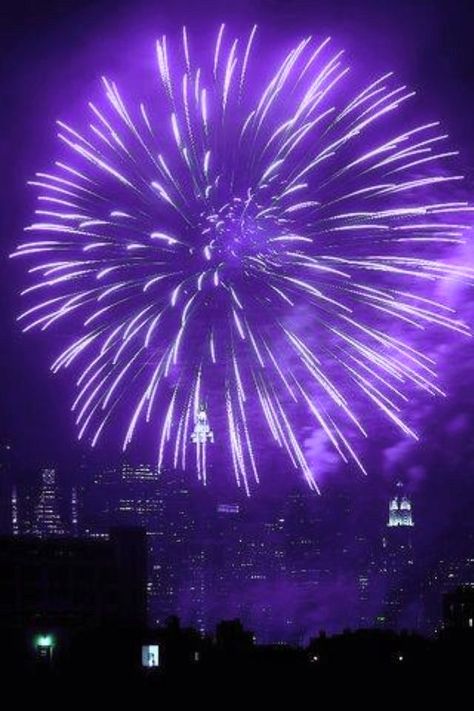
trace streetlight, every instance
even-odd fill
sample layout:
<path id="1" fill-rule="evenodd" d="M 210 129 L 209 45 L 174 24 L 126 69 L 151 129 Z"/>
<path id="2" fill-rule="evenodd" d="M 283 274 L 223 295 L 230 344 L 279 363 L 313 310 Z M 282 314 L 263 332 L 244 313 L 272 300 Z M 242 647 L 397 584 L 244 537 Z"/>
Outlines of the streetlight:
<path id="1" fill-rule="evenodd" d="M 51 663 L 52 659 L 55 643 L 55 639 L 53 635 L 49 633 L 45 634 L 38 634 L 34 639 L 34 645 L 36 649 L 38 656 L 42 659 L 44 659 Z"/>

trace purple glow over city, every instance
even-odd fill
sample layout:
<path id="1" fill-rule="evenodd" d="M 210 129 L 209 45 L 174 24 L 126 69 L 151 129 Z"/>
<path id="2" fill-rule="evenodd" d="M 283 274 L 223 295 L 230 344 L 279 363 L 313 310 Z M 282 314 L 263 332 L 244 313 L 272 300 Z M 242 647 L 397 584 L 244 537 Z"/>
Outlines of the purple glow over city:
<path id="1" fill-rule="evenodd" d="M 2 201 L 0 483 L 0 670 L 47 699 L 59 690 L 105 687 L 107 695 L 127 684 L 160 703 L 166 690 L 206 688 L 210 699 L 221 683 L 254 699 L 254 688 L 309 688 L 312 699 L 333 671 L 340 680 L 353 671 L 367 689 L 385 678 L 402 694 L 409 678 L 445 679 L 456 672 L 469 683 L 474 659 L 474 273 L 473 6 L 465 0 L 234 0 L 174 0 L 3 0 L 0 27 Z"/>
<path id="2" fill-rule="evenodd" d="M 213 42 L 201 48 L 184 26 L 179 36 L 162 36 L 156 43 L 156 67 L 140 85 L 145 98 L 129 100 L 127 82 L 103 77 L 103 97 L 89 105 L 89 126 L 57 122 L 62 151 L 52 167 L 39 172 L 30 182 L 37 192 L 37 209 L 23 241 L 11 256 L 28 258 L 27 307 L 17 319 L 25 332 L 35 329 L 66 334 L 51 371 L 69 369 L 78 389 L 72 406 L 79 437 L 95 447 L 107 426 L 116 427 L 125 452 L 139 427 L 149 427 L 158 468 L 194 469 L 206 485 L 210 451 L 228 452 L 236 482 L 248 495 L 260 478 L 257 442 L 274 442 L 303 474 L 309 487 L 318 491 L 318 457 L 309 457 L 302 431 L 311 426 L 345 463 L 352 461 L 366 475 L 357 443 L 373 434 L 372 409 L 405 438 L 419 439 L 404 413 L 412 395 L 445 396 L 429 346 L 470 330 L 453 309 L 450 293 L 473 276 L 464 258 L 472 209 L 461 193 L 457 155 L 439 121 L 418 120 L 408 108 L 416 94 L 390 72 L 354 71 L 335 39 L 306 37 L 295 40 L 291 51 L 269 44 L 257 26 L 238 36 L 222 23 Z"/>

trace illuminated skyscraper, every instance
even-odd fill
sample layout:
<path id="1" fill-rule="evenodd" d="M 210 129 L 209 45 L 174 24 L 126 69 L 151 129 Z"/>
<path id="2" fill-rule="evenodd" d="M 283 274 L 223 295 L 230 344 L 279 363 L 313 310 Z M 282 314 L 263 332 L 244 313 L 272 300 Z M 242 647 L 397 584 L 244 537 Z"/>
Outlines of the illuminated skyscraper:
<path id="1" fill-rule="evenodd" d="M 402 493 L 403 486 L 401 482 L 397 482 L 397 487 L 400 491 L 399 495 L 394 496 L 390 501 L 389 506 L 389 518 L 387 526 L 391 528 L 394 527 L 410 527 L 414 526 L 412 511 L 412 504 L 408 497 Z"/>
<path id="2" fill-rule="evenodd" d="M 163 503 L 160 486 L 162 479 L 157 467 L 142 463 L 138 464 L 123 462 L 119 465 L 97 468 L 84 487 L 82 494 L 83 513 L 80 528 L 82 534 L 93 539 L 108 538 L 111 526 L 128 526 L 139 527 L 146 532 L 148 560 L 148 578 L 147 583 L 148 603 L 150 611 L 156 607 L 156 600 L 159 593 L 160 559 L 163 539 L 166 535 L 166 528 L 164 524 Z"/>
<path id="3" fill-rule="evenodd" d="M 77 536 L 79 532 L 79 508 L 78 491 L 77 487 L 73 487 L 71 491 L 71 532 L 73 536 Z"/>
<path id="4" fill-rule="evenodd" d="M 43 538 L 65 535 L 65 529 L 59 513 L 58 494 L 56 483 L 56 471 L 52 468 L 44 468 L 41 473 L 41 483 L 37 502 L 34 508 L 34 514 L 32 530 L 33 535 Z"/>
<path id="5" fill-rule="evenodd" d="M 18 496 L 17 487 L 14 485 L 11 492 L 11 533 L 15 536 L 19 535 L 19 517 L 18 500 Z"/>
<path id="6" fill-rule="evenodd" d="M 217 617 L 239 617 L 243 615 L 248 581 L 255 564 L 253 558 L 250 554 L 245 516 L 242 507 L 235 503 L 218 503 L 209 521 L 209 538 L 210 564 L 208 572 Z"/>
<path id="7" fill-rule="evenodd" d="M 413 602 L 413 591 L 409 588 L 413 579 L 414 559 L 414 523 L 412 509 L 412 502 L 404 490 L 403 483 L 397 482 L 397 494 L 389 501 L 389 516 L 385 533 L 382 540 L 383 554 L 383 570 L 386 588 L 384 610 L 380 620 L 385 626 L 392 627 L 408 626 L 416 627 L 416 620 L 407 618 L 407 610 L 409 603 Z"/>
<path id="8" fill-rule="evenodd" d="M 153 465 L 124 462 L 119 465 L 100 469 L 94 473 L 84 490 L 84 512 L 81 528 L 86 536 L 92 538 L 107 538 L 111 526 L 138 526 L 146 531 L 148 559 L 148 577 L 147 586 L 149 619 L 152 624 L 163 624 L 169 616 L 182 613 L 183 601 L 187 612 L 186 621 L 203 630 L 204 582 L 203 574 L 204 558 L 201 539 L 196 537 L 196 524 L 195 505 L 186 474 L 179 472 L 163 472 Z"/>
<path id="9" fill-rule="evenodd" d="M 12 526 L 12 503 L 11 499 L 12 483 L 11 479 L 12 469 L 11 463 L 12 455 L 12 449 L 9 441 L 0 441 L 0 534 L 9 534 L 13 533 Z"/>
<path id="10" fill-rule="evenodd" d="M 117 472 L 113 486 L 117 496 L 114 501 L 109 501 L 109 505 L 113 509 L 112 518 L 121 525 L 138 525 L 146 531 L 148 558 L 147 600 L 150 618 L 154 620 L 154 614 L 160 594 L 161 570 L 160 562 L 162 557 L 163 541 L 166 535 L 166 528 L 164 524 L 163 498 L 161 490 L 162 476 L 157 467 L 142 463 L 134 465 L 124 462 Z"/>
<path id="11" fill-rule="evenodd" d="M 174 471 L 162 472 L 159 496 L 163 513 L 159 526 L 159 539 L 156 556 L 156 598 L 153 606 L 155 623 L 161 624 L 173 613 L 186 618 L 185 622 L 203 628 L 203 592 L 202 567 L 204 563 L 201 547 L 201 540 L 197 533 L 197 503 L 193 495 L 189 478 L 184 472 Z"/>

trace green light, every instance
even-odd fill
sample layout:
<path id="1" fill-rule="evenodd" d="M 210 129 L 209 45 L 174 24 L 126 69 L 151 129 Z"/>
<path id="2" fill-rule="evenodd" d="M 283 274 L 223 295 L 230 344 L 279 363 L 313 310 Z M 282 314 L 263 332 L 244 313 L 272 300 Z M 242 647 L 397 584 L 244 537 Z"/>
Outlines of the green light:
<path id="1" fill-rule="evenodd" d="M 35 645 L 39 648 L 50 648 L 54 647 L 54 639 L 53 635 L 49 634 L 42 635 L 38 635 L 35 639 Z"/>

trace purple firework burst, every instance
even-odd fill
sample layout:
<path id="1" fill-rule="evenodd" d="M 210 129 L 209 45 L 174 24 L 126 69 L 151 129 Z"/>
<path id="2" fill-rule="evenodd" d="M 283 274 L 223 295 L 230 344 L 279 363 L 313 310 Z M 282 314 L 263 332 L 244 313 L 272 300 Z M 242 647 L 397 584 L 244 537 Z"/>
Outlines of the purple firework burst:
<path id="1" fill-rule="evenodd" d="M 67 320 L 75 336 L 55 360 L 52 371 L 76 366 L 78 393 L 73 405 L 80 436 L 96 444 L 105 427 L 121 412 L 127 415 L 123 445 L 126 449 L 140 423 L 148 422 L 155 432 L 158 463 L 185 468 L 192 449 L 199 477 L 206 482 L 208 444 L 213 441 L 212 423 L 220 423 L 215 445 L 229 450 L 237 483 L 249 491 L 252 480 L 258 481 L 256 434 L 263 429 L 285 452 L 315 490 L 317 474 L 308 463 L 299 433 L 311 417 L 345 461 L 352 459 L 364 470 L 352 443 L 357 433 L 366 436 L 368 402 L 408 436 L 417 437 L 402 417 L 402 406 L 414 388 L 439 395 L 433 361 L 412 336 L 430 325 L 464 333 L 469 331 L 437 294 L 440 280 L 472 278 L 470 270 L 453 262 L 452 249 L 463 240 L 468 203 L 446 200 L 450 184 L 462 178 L 445 167 L 455 152 L 447 150 L 437 122 L 401 125 L 398 109 L 414 95 L 386 74 L 355 89 L 339 53 L 331 51 L 329 39 L 319 44 L 305 38 L 277 63 L 262 62 L 255 53 L 256 27 L 243 39 L 228 38 L 223 25 L 211 50 L 201 63 L 195 63 L 185 28 L 179 50 L 171 54 L 166 37 L 156 42 L 159 89 L 147 102 L 128 106 L 115 83 L 103 78 L 106 99 L 100 107 L 90 103 L 93 121 L 85 133 L 59 121 L 59 136 L 69 156 L 31 182 L 39 191 L 35 222 L 25 229 L 30 234 L 13 255 L 31 258 L 34 283 L 22 292 L 35 301 L 19 318 L 25 329 L 48 329 Z"/>

